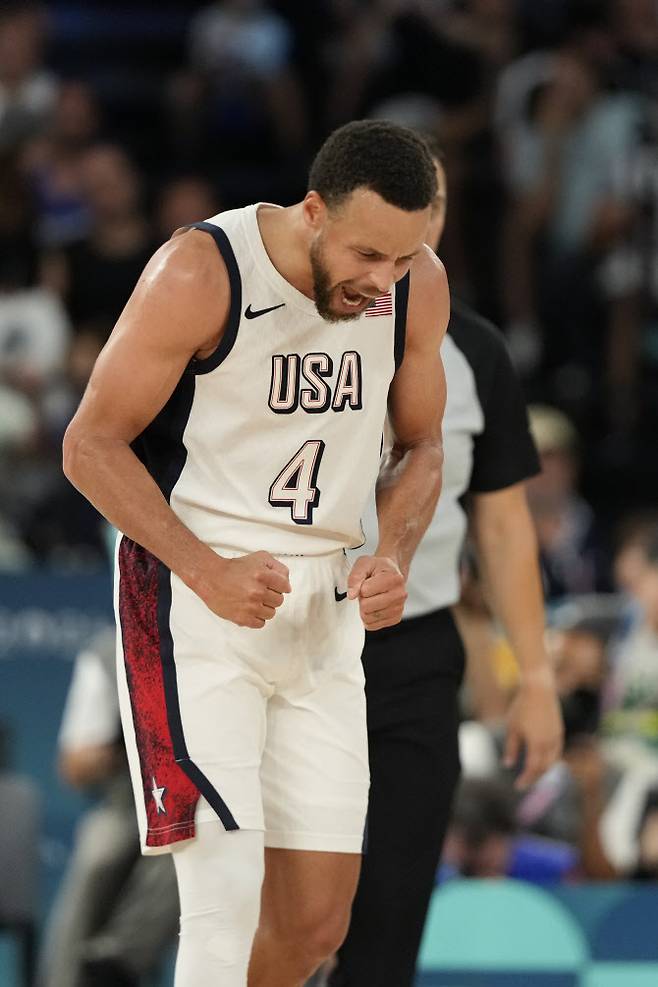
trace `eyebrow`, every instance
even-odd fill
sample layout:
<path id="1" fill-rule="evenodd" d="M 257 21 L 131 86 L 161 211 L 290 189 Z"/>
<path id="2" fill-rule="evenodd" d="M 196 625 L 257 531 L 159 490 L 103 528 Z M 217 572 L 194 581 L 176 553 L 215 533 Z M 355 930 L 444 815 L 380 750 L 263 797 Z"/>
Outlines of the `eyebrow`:
<path id="1" fill-rule="evenodd" d="M 386 256 L 379 251 L 373 248 L 357 244 L 352 248 L 360 252 L 368 253 L 380 258 Z M 400 256 L 397 260 L 408 260 L 413 259 L 420 251 L 420 247 L 409 254 Z"/>

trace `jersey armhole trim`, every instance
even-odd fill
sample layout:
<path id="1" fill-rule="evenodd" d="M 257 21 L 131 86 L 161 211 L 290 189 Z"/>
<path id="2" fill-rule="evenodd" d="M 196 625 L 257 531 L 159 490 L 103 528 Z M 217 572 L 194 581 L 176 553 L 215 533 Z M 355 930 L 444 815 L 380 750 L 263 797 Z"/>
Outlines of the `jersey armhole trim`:
<path id="1" fill-rule="evenodd" d="M 410 271 L 401 279 L 396 283 L 395 290 L 395 313 L 394 346 L 395 369 L 397 370 L 403 361 L 406 341 L 406 325 L 410 278 Z"/>
<path id="2" fill-rule="evenodd" d="M 193 358 L 188 365 L 188 372 L 198 375 L 207 373 L 217 368 L 229 355 L 236 341 L 241 317 L 242 297 L 241 277 L 233 249 L 225 232 L 219 227 L 209 222 L 199 222 L 190 225 L 189 229 L 196 229 L 209 233 L 213 238 L 226 266 L 230 285 L 230 304 L 226 327 L 218 346 L 209 356 L 202 359 Z"/>

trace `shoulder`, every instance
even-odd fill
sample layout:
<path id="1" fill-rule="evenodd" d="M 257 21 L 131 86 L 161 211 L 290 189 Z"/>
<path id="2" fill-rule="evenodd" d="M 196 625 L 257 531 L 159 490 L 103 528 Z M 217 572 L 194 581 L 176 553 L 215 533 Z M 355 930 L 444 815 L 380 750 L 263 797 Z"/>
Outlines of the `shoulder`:
<path id="1" fill-rule="evenodd" d="M 432 249 L 425 244 L 413 261 L 410 268 L 410 304 L 428 304 L 430 300 L 439 301 L 448 300 L 448 281 L 444 266 Z"/>
<path id="2" fill-rule="evenodd" d="M 211 236 L 195 230 L 184 230 L 159 247 L 146 264 L 130 300 L 118 322 L 115 331 L 137 333 L 157 339 L 162 347 L 176 349 L 183 344 L 190 352 L 205 355 L 216 346 L 227 320 L 231 302 L 229 276 L 224 262 Z"/>
<path id="3" fill-rule="evenodd" d="M 447 275 L 444 266 L 431 248 L 424 246 L 412 263 L 409 274 L 409 294 L 407 314 L 408 329 L 414 332 L 435 331 L 439 326 L 441 336 L 447 325 L 450 308 L 450 302 Z"/>
<path id="4" fill-rule="evenodd" d="M 166 280 L 180 288 L 207 293 L 214 291 L 223 285 L 228 288 L 229 281 L 225 263 L 212 237 L 202 231 L 191 229 L 183 229 L 178 231 L 152 255 L 143 274 L 148 279 Z"/>

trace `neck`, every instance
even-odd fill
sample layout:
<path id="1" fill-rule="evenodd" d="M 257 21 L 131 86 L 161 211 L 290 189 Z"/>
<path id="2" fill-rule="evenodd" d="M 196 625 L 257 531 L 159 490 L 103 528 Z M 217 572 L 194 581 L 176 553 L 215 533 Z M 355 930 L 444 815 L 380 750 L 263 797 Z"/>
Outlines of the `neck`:
<path id="1" fill-rule="evenodd" d="M 259 209 L 257 219 L 263 243 L 271 262 L 281 275 L 298 290 L 310 298 L 314 298 L 313 279 L 309 255 L 309 241 L 302 215 L 302 204 L 298 203 L 290 207 L 279 209 L 263 207 Z"/>

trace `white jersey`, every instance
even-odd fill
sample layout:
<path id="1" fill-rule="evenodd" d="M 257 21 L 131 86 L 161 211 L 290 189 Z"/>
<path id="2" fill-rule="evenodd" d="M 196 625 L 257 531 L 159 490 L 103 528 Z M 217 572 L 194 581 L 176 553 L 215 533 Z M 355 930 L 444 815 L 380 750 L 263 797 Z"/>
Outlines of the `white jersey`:
<path id="1" fill-rule="evenodd" d="M 378 472 L 389 385 L 403 354 L 409 275 L 352 322 L 329 323 L 319 316 L 314 302 L 286 281 L 270 261 L 258 228 L 258 204 L 222 213 L 196 227 L 213 235 L 228 270 L 231 296 L 227 326 L 217 350 L 206 359 L 191 361 L 167 404 L 133 445 L 180 519 L 204 542 L 215 548 L 244 552 L 263 550 L 282 555 L 320 555 L 362 544 L 361 514 Z"/>

